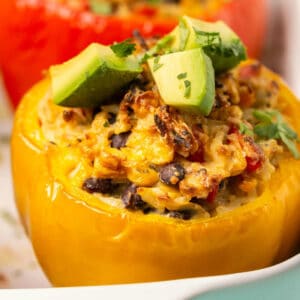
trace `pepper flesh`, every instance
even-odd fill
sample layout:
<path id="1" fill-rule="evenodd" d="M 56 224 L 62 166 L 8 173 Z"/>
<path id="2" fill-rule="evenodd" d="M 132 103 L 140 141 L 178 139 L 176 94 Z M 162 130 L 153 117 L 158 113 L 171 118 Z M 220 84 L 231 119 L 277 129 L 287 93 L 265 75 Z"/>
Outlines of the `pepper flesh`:
<path id="1" fill-rule="evenodd" d="M 60 63 L 67 60 L 77 54 L 92 42 L 98 42 L 104 44 L 110 44 L 116 41 L 121 41 L 131 36 L 134 29 L 139 29 L 144 37 L 167 34 L 177 25 L 177 18 L 148 17 L 137 12 L 130 17 L 124 18 L 113 16 L 105 16 L 97 15 L 85 10 L 75 10 L 65 5 L 45 0 L 7 0 L 1 3 L 0 16 L 1 23 L 0 30 L 0 40 L 5 42 L 5 47 L 0 47 L 0 66 L 2 70 L 4 82 L 11 98 L 13 106 L 16 107 L 20 99 L 29 87 L 42 78 L 43 72 L 51 65 Z M 199 17 L 203 19 L 212 20 L 222 19 L 241 37 L 248 49 L 248 54 L 252 57 L 257 57 L 262 49 L 266 26 L 266 0 L 252 0 L 250 6 L 248 0 L 240 0 L 224 1 L 220 0 L 220 7 L 217 11 L 207 12 Z M 194 4 L 190 4 L 191 13 L 195 13 Z M 31 66 L 25 70 L 24 66 Z"/>
<path id="2" fill-rule="evenodd" d="M 44 97 L 49 97 L 49 79 L 44 79 L 26 94 L 17 111 L 12 138 L 12 165 L 16 200 L 19 212 L 32 243 L 39 262 L 52 283 L 57 286 L 93 285 L 152 281 L 238 272 L 267 267 L 294 254 L 300 239 L 300 219 L 298 215 L 300 207 L 300 161 L 296 160 L 288 153 L 279 161 L 279 165 L 270 182 L 260 196 L 249 203 L 215 217 L 204 219 L 179 220 L 155 214 L 145 214 L 111 206 L 79 188 L 70 185 L 63 171 L 69 168 L 70 158 L 68 150 L 45 142 L 40 129 L 37 114 L 38 102 Z M 279 78 L 265 69 L 266 75 L 279 82 L 282 110 L 298 133 L 300 132 L 300 122 L 298 116 L 300 105 L 292 94 Z"/>

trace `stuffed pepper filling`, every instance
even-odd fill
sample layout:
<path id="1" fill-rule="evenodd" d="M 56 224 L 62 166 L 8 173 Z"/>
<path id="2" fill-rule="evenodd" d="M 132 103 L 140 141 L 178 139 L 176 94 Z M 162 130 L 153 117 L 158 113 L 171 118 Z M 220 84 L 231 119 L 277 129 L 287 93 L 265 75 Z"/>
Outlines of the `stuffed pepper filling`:
<path id="1" fill-rule="evenodd" d="M 40 102 L 38 114 L 40 127 L 49 146 L 63 149 L 70 164 L 64 175 L 71 184 L 91 194 L 110 205 L 143 214 L 160 214 L 168 217 L 186 220 L 194 218 L 208 218 L 246 204 L 260 195 L 278 166 L 279 160 L 288 155 L 299 156 L 295 142 L 298 138 L 284 113 L 284 106 L 279 100 L 279 84 L 268 76 L 265 67 L 255 61 L 247 62 L 221 72 L 217 72 L 213 79 L 213 93 L 207 94 L 209 80 L 199 92 L 202 96 L 200 111 L 191 107 L 190 99 L 193 95 L 196 85 L 200 84 L 202 79 L 191 80 L 189 71 L 175 74 L 183 93 L 181 98 L 188 103 L 177 107 L 171 103 L 178 93 L 176 85 L 170 84 L 166 90 L 172 95 L 168 101 L 160 84 L 162 80 L 157 74 L 167 68 L 168 60 L 156 53 L 150 62 L 141 61 L 142 71 L 132 80 L 121 89 L 116 90 L 108 102 L 91 107 L 69 107 L 54 104 L 51 95 Z M 190 50 L 166 55 L 182 60 L 186 57 L 175 55 L 191 55 L 197 65 L 199 55 L 198 51 Z M 139 54 L 152 47 L 142 45 L 150 41 L 140 41 Z M 202 105 L 210 96 L 213 101 L 208 105 Z M 170 82 L 173 73 L 169 71 Z M 170 65 L 177 65 L 174 60 Z"/>

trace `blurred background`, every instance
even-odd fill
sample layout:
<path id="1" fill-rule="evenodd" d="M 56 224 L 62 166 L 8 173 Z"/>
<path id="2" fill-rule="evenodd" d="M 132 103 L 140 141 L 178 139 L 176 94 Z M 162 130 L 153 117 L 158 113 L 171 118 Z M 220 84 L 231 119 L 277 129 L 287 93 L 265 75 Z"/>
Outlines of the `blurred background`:
<path id="1" fill-rule="evenodd" d="M 300 0 L 167 0 L 163 1 L 157 0 L 138 1 L 128 0 L 8 0 L 1 1 L 0 14 L 0 38 L 1 42 L 0 53 L 0 287 L 18 288 L 23 287 L 45 287 L 50 285 L 39 268 L 29 244 L 19 223 L 13 202 L 13 194 L 10 176 L 9 149 L 9 139 L 14 111 L 23 93 L 35 82 L 41 78 L 49 65 L 62 62 L 80 51 L 90 42 L 96 41 L 108 44 L 131 36 L 133 29 L 138 28 L 142 35 L 148 36 L 167 33 L 175 26 L 177 17 L 183 13 L 209 20 L 223 19 L 240 35 L 247 46 L 249 55 L 261 60 L 271 69 L 281 74 L 296 94 L 300 97 L 300 87 L 298 83 L 300 64 Z"/>
<path id="2" fill-rule="evenodd" d="M 0 83 L 0 116 L 1 120 L 14 110 L 23 94 L 36 82 L 43 77 L 43 73 L 52 64 L 59 63 L 75 55 L 93 41 L 109 44 L 115 41 L 120 41 L 132 35 L 133 29 L 138 29 L 143 36 L 162 35 L 170 31 L 176 25 L 178 15 L 187 14 L 207 20 L 222 19 L 232 27 L 240 36 L 248 48 L 248 55 L 261 60 L 271 69 L 281 74 L 296 93 L 300 96 L 300 88 L 297 83 L 299 60 L 299 43 L 297 38 L 299 25 L 300 0 L 146 0 L 23 0 L 8 0 L 1 4 L 0 17 L 0 40 L 5 41 L 0 49 Z M 5 124 L 1 121 L 0 132 L 10 128 L 6 120 Z"/>

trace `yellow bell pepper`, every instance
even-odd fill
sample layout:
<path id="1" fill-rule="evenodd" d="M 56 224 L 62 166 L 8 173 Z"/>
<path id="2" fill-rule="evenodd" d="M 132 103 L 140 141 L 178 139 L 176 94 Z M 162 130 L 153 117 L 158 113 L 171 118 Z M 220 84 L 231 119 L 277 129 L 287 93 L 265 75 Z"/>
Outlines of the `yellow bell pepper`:
<path id="1" fill-rule="evenodd" d="M 57 286 L 91 285 L 142 282 L 239 272 L 266 267 L 287 258 L 294 254 L 300 238 L 300 184 L 300 162 L 289 155 L 279 162 L 279 166 L 265 190 L 258 198 L 245 205 L 211 218 L 185 221 L 154 214 L 144 214 L 110 206 L 79 188 L 71 186 L 63 174 L 66 169 L 71 168 L 72 160 L 77 154 L 69 150 L 52 146 L 44 140 L 37 115 L 37 107 L 40 100 L 45 97 L 49 97 L 49 79 L 45 79 L 36 85 L 26 94 L 17 110 L 12 138 L 12 164 L 16 201 L 22 219 L 32 243 L 39 262 L 52 283 Z M 280 86 L 280 98 L 283 114 L 288 117 L 291 124 L 300 134 L 300 105 L 297 100 L 278 76 L 265 69 L 265 74 L 278 82 Z M 81 166 L 83 173 L 85 167 Z"/>

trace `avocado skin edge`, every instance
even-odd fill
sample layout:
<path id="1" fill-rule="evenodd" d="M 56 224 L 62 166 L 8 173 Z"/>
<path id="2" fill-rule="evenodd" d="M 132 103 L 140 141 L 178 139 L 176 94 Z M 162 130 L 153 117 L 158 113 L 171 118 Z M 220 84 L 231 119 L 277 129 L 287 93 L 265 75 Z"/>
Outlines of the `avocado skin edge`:
<path id="1" fill-rule="evenodd" d="M 124 87 L 134 79 L 135 79 L 140 72 L 129 72 L 125 70 L 119 70 L 113 69 L 108 66 L 105 61 L 93 74 L 86 74 L 86 80 L 82 83 L 76 87 L 70 95 L 64 99 L 59 101 L 53 101 L 58 105 L 68 107 L 81 107 L 90 108 L 97 107 L 101 105 L 109 102 L 113 102 L 111 98 L 115 95 Z M 118 78 L 118 80 L 113 80 L 113 78 Z M 76 106 L 74 105 L 76 102 Z"/>
<path id="2" fill-rule="evenodd" d="M 209 115 L 215 102 L 215 79 L 213 66 L 212 61 L 208 55 L 204 54 L 204 58 L 206 67 L 206 75 L 207 79 L 206 90 L 207 90 L 206 94 L 199 107 L 200 110 L 203 114 L 205 116 Z"/>
<path id="3" fill-rule="evenodd" d="M 55 104 L 68 107 L 97 107 L 101 105 L 112 101 L 111 98 L 134 79 L 142 72 L 142 68 L 137 58 L 132 55 L 123 58 L 117 56 L 110 47 L 95 43 L 92 43 L 76 56 L 65 62 L 59 65 L 50 66 L 49 73 L 51 81 L 52 96 Z"/>

